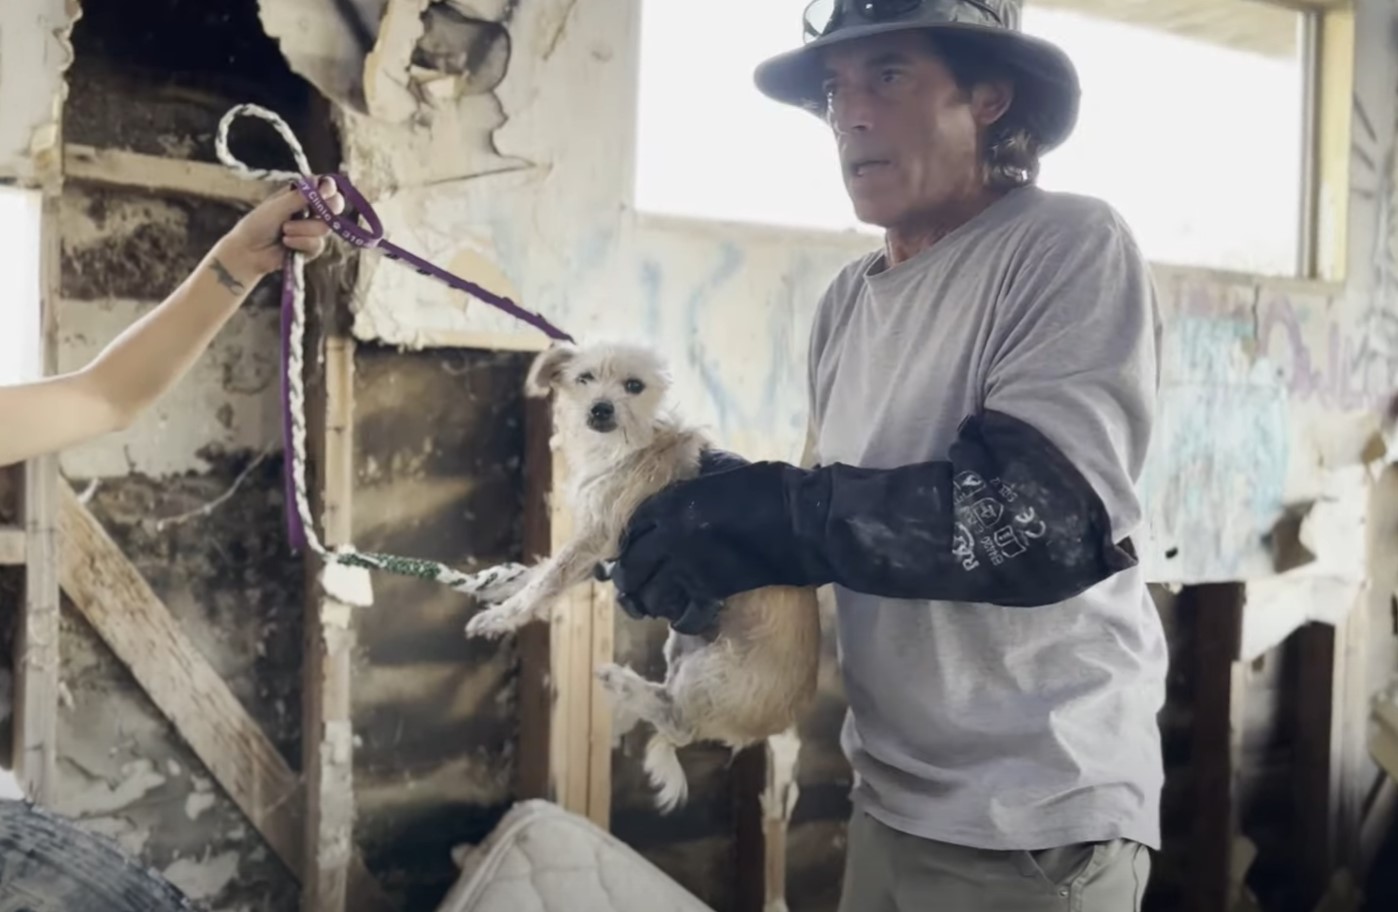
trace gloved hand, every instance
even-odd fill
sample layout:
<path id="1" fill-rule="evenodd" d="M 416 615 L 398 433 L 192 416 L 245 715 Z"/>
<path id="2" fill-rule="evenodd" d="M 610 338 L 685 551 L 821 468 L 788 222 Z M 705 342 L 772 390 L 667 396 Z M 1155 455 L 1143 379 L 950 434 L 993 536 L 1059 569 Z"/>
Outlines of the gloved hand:
<path id="1" fill-rule="evenodd" d="M 679 632 L 696 632 L 712 622 L 723 597 L 769 585 L 817 586 L 832 582 L 856 591 L 893 598 L 950 600 L 1016 606 L 1053 605 L 1138 562 L 1128 543 L 1114 544 L 1106 508 L 1091 486 L 1066 457 L 1034 428 L 1008 415 L 989 411 L 965 420 L 947 459 L 884 469 L 863 469 L 840 464 L 807 470 L 773 461 L 720 469 L 663 490 L 644 502 L 633 515 L 612 571 L 620 602 L 629 613 L 666 618 Z"/>
<path id="2" fill-rule="evenodd" d="M 719 600 L 705 599 L 699 602 L 682 604 L 661 600 L 667 606 L 663 613 L 644 610 L 629 593 L 629 589 L 615 580 L 615 561 L 594 567 L 594 577 L 600 581 L 612 580 L 616 585 L 618 606 L 632 618 L 663 617 L 670 621 L 674 629 L 682 633 L 697 634 L 713 624 L 721 604 Z M 748 461 L 731 452 L 710 448 L 701 453 L 699 468 L 700 477 L 714 473 L 749 465 Z M 633 533 L 637 527 L 636 520 L 648 507 L 653 510 L 656 505 L 653 498 L 642 504 L 641 512 L 633 516 L 629 528 Z M 622 580 L 627 579 L 623 570 Z"/>
<path id="3" fill-rule="evenodd" d="M 725 596 L 777 583 L 801 585 L 809 579 L 793 561 L 794 537 L 783 488 L 786 471 L 800 472 L 782 463 L 764 462 L 722 469 L 670 487 L 649 498 L 636 511 L 623 538 L 621 555 L 611 571 L 621 605 L 630 615 L 666 618 L 677 632 L 696 634 L 713 624 Z"/>

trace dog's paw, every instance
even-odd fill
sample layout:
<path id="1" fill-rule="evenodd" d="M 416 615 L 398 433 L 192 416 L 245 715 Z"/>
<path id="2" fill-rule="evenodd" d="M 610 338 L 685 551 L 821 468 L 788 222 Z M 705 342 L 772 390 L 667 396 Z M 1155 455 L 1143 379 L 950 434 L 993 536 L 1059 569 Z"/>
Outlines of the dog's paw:
<path id="1" fill-rule="evenodd" d="M 597 668 L 594 672 L 595 676 L 605 690 L 611 694 L 620 697 L 631 693 L 635 688 L 638 677 L 634 671 L 613 663 L 605 663 Z"/>
<path id="2" fill-rule="evenodd" d="M 482 638 L 495 639 L 513 632 L 521 625 L 518 615 L 495 608 L 478 613 L 466 624 L 465 633 L 468 638 Z"/>
<path id="3" fill-rule="evenodd" d="M 474 579 L 470 588 L 465 591 L 476 600 L 489 605 L 501 604 L 518 593 L 529 581 L 532 568 L 522 564 L 506 563 L 483 571 Z"/>

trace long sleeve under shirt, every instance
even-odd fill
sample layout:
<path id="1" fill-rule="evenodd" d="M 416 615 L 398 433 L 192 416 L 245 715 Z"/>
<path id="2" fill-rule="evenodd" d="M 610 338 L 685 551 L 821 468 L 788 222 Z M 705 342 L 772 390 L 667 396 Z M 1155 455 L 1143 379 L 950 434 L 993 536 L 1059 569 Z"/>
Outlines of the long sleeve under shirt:
<path id="1" fill-rule="evenodd" d="M 962 419 L 984 407 L 1030 422 L 1073 461 L 1105 502 L 1117 542 L 1137 531 L 1143 515 L 1135 490 L 1153 424 L 1159 320 L 1147 265 L 1127 228 L 1108 204 L 1031 187 L 1014 191 L 929 249 L 889 270 L 878 252 L 847 265 L 828 288 L 815 317 L 809 362 L 815 459 L 878 468 L 945 458 Z M 841 741 L 856 774 L 854 800 L 889 826 L 928 838 L 988 849 L 1033 849 L 1123 836 L 1158 849 L 1162 763 L 1156 715 L 1163 703 L 1167 656 L 1162 626 L 1138 565 L 1059 605 L 1033 608 L 884 599 L 836 587 L 840 662 L 849 706 Z M 992 529 L 960 529 L 958 535 L 975 541 L 975 560 L 1011 560 Z"/>

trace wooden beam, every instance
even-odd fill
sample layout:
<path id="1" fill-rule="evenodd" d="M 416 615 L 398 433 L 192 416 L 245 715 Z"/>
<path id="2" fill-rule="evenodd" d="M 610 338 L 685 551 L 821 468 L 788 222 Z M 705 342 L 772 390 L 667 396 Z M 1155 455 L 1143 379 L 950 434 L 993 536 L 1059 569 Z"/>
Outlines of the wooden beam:
<path id="1" fill-rule="evenodd" d="M 611 797 L 611 706 L 592 672 L 599 664 L 612 660 L 614 615 L 610 597 L 596 584 L 578 585 L 557 601 L 550 624 L 530 624 L 517 635 L 521 654 L 519 759 L 517 788 L 522 798 L 545 798 L 609 830 Z M 524 547 L 526 561 L 533 562 L 551 553 L 566 539 L 572 522 L 565 507 L 555 495 L 565 468 L 548 445 L 553 426 L 547 400 L 526 400 L 525 496 Z"/>
<path id="2" fill-rule="evenodd" d="M 801 744 L 799 736 L 793 733 L 783 733 L 739 753 L 732 764 L 731 787 L 734 798 L 734 912 L 759 912 L 786 908 L 787 851 L 790 816 L 794 809 L 798 793 L 795 775 Z"/>
<path id="3" fill-rule="evenodd" d="M 1239 805 L 1238 788 L 1243 724 L 1246 666 L 1237 660 L 1241 646 L 1244 599 L 1244 586 L 1235 584 L 1210 584 L 1185 588 L 1179 607 L 1189 609 L 1192 626 L 1194 729 L 1191 740 L 1191 764 L 1194 774 L 1196 816 L 1189 848 L 1191 873 L 1185 906 L 1193 912 L 1227 912 L 1232 906 L 1236 888 L 1246 873 L 1233 870 L 1234 840 L 1239 831 Z"/>
<path id="4" fill-rule="evenodd" d="M 306 563 L 314 573 L 305 622 L 305 662 L 303 676 L 303 765 L 308 793 L 305 828 L 306 864 L 301 903 L 302 912 L 343 912 L 354 904 L 348 899 L 349 873 L 353 857 L 353 830 L 356 804 L 353 789 L 353 737 L 350 678 L 353 637 L 350 607 L 333 600 L 318 583 L 323 562 L 313 559 Z M 352 538 L 354 341 L 339 334 L 324 337 L 323 372 L 307 384 L 316 392 L 310 397 L 309 454 L 317 468 L 312 502 L 327 548 L 348 544 Z"/>
<path id="5" fill-rule="evenodd" d="M 1292 892 L 1299 908 L 1312 909 L 1326 893 L 1339 853 L 1339 828 L 1340 778 L 1343 766 L 1341 743 L 1343 707 L 1336 705 L 1343 692 L 1343 682 L 1336 677 L 1343 671 L 1337 653 L 1340 641 L 1334 626 L 1311 622 L 1293 634 L 1296 648 L 1297 700 L 1292 709 L 1295 720 L 1295 761 L 1293 766 L 1296 824 L 1295 879 Z"/>
<path id="6" fill-rule="evenodd" d="M 254 206 L 267 198 L 277 186 L 272 182 L 241 178 L 221 164 L 175 159 L 117 150 L 103 149 L 69 143 L 64 146 L 64 166 L 66 179 L 108 186 L 136 189 L 161 194 L 170 193 L 250 206 Z"/>
<path id="7" fill-rule="evenodd" d="M 80 612 L 128 670 L 295 877 L 301 878 L 303 867 L 303 794 L 301 781 L 213 667 L 192 642 L 150 586 L 64 481 L 58 485 L 62 586 Z M 358 857 L 351 873 L 353 890 L 365 899 L 365 908 L 392 909 Z"/>
<path id="8" fill-rule="evenodd" d="M 60 643 L 60 600 L 55 500 L 58 475 L 57 456 L 50 454 L 31 460 L 25 464 L 24 507 L 25 529 L 25 600 L 15 639 L 15 693 L 12 755 L 15 773 L 30 799 L 44 806 L 54 801 L 57 787 L 56 748 L 61 656 Z M 52 375 L 57 366 L 57 311 L 59 299 L 60 239 L 57 195 L 44 194 L 40 219 L 40 366 L 44 376 Z"/>
<path id="9" fill-rule="evenodd" d="M 1352 115 L 1354 104 L 1355 20 L 1353 9 L 1346 5 L 1324 10 L 1320 17 L 1317 111 L 1315 212 L 1316 218 L 1316 278 L 1334 282 L 1344 281 L 1347 272 L 1348 246 L 1347 234 L 1350 191 L 1350 163 L 1352 155 Z"/>
<path id="10" fill-rule="evenodd" d="M 27 532 L 24 528 L 0 527 L 0 566 L 21 566 L 26 563 L 27 555 Z"/>

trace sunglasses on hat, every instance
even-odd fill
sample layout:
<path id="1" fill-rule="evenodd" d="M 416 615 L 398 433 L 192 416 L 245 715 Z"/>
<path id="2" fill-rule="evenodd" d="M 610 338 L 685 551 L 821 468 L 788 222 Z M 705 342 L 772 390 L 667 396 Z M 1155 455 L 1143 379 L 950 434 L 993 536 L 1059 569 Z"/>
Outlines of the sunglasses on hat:
<path id="1" fill-rule="evenodd" d="M 870 23 L 879 23 L 897 19 L 918 11 L 928 2 L 946 5 L 945 0 L 814 0 L 806 6 L 803 16 L 803 44 L 819 38 L 841 25 L 846 13 L 850 13 Z M 961 0 L 982 10 L 998 22 L 1000 18 L 999 13 L 988 5 L 976 0 Z"/>

